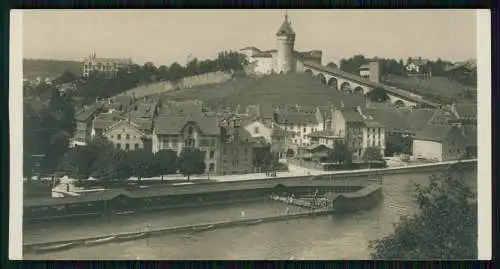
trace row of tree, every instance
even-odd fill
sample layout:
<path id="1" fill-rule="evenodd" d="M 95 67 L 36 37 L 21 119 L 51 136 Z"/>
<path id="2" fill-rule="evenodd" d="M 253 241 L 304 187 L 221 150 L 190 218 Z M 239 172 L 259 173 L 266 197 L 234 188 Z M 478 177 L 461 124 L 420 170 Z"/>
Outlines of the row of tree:
<path id="1" fill-rule="evenodd" d="M 199 149 L 183 149 L 178 157 L 177 152 L 170 150 L 162 150 L 154 154 L 149 151 L 144 149 L 140 149 L 132 151 L 126 151 L 116 148 L 109 142 L 103 139 L 97 139 L 90 142 L 87 146 L 73 148 L 68 151 L 61 163 L 59 167 L 59 172 L 75 179 L 85 179 L 92 177 L 102 181 L 117 181 L 126 180 L 131 177 L 135 177 L 139 180 L 146 177 L 164 176 L 165 175 L 176 174 L 178 171 L 189 178 L 192 174 L 202 174 L 205 170 L 205 155 Z"/>
<path id="2" fill-rule="evenodd" d="M 92 102 L 97 98 L 104 98 L 116 95 L 130 89 L 138 86 L 161 81 L 170 81 L 175 82 L 182 78 L 217 71 L 223 71 L 225 72 L 242 70 L 247 61 L 245 55 L 239 53 L 234 51 L 223 51 L 218 53 L 217 59 L 209 59 L 200 61 L 196 58 L 189 60 L 185 67 L 175 61 L 169 66 L 163 65 L 156 67 L 152 62 L 147 62 L 143 65 L 133 65 L 126 69 L 119 70 L 113 78 L 99 72 L 91 72 L 89 77 L 78 81 L 79 95 L 87 102 Z M 69 81 L 73 76 L 66 72 L 60 77 L 64 77 L 61 81 Z"/>
<path id="3" fill-rule="evenodd" d="M 326 162 L 341 164 L 351 164 L 353 160 L 352 155 L 353 157 L 353 152 L 345 142 L 335 141 L 334 146 L 333 144 L 333 149 L 329 150 L 328 154 L 324 160 Z M 367 162 L 374 161 L 382 161 L 383 159 L 380 148 L 374 147 L 367 147 L 364 152 L 362 159 Z"/>
<path id="4" fill-rule="evenodd" d="M 72 104 L 72 100 L 68 95 L 62 94 L 54 88 L 46 88 L 46 94 L 51 96 L 46 100 L 36 98 L 25 98 L 23 104 L 23 165 L 24 175 L 29 179 L 36 173 L 46 174 L 54 171 L 58 163 L 67 151 L 69 144 L 69 140 L 72 136 L 75 130 L 76 125 L 75 120 L 75 110 Z M 39 156 L 40 158 L 36 158 L 33 156 Z M 38 171 L 35 171 L 37 167 Z"/>

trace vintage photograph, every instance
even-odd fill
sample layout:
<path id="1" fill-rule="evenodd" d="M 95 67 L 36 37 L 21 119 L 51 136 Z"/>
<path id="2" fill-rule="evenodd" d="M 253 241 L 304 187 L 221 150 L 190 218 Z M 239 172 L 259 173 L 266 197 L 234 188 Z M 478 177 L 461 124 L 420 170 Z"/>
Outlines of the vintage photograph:
<path id="1" fill-rule="evenodd" d="M 21 28 L 17 28 L 22 38 L 22 96 L 18 103 L 22 154 L 20 178 L 10 179 L 20 186 L 17 193 L 20 213 L 22 242 L 18 242 L 24 260 L 111 260 L 191 260 L 195 259 L 250 260 L 338 260 L 347 259 L 478 260 L 478 133 L 490 132 L 489 126 L 478 127 L 478 10 L 240 10 L 23 10 Z"/>

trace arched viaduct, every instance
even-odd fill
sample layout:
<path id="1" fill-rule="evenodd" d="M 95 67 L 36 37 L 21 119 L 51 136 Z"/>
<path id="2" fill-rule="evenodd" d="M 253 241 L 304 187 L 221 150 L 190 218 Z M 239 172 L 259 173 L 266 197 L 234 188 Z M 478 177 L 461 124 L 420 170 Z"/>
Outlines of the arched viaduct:
<path id="1" fill-rule="evenodd" d="M 396 106 L 403 107 L 414 107 L 422 105 L 428 107 L 438 107 L 438 104 L 425 100 L 422 97 L 403 90 L 398 89 L 371 81 L 367 79 L 345 72 L 339 69 L 334 69 L 323 66 L 316 63 L 308 62 L 301 64 L 297 71 L 306 73 L 317 79 L 322 83 L 334 89 L 351 94 L 361 94 L 365 95 L 377 87 L 382 88 L 390 99 L 389 101 Z"/>

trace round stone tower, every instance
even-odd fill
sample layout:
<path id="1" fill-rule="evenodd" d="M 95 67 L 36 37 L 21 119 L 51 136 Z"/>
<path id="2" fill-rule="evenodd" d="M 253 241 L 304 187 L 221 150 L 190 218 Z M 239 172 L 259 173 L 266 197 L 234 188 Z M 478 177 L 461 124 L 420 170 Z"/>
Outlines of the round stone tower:
<path id="1" fill-rule="evenodd" d="M 293 72 L 295 64 L 294 59 L 293 50 L 294 52 L 295 33 L 292 28 L 289 20 L 288 19 L 288 15 L 285 15 L 285 19 L 283 23 L 279 29 L 276 35 L 277 39 L 277 51 L 276 68 L 275 73 L 282 73 Z"/>

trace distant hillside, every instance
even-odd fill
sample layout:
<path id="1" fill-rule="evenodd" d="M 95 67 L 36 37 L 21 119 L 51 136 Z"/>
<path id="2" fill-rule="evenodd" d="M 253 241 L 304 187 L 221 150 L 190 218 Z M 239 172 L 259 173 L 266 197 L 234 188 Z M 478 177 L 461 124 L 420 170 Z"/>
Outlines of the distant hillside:
<path id="1" fill-rule="evenodd" d="M 82 72 L 82 63 L 77 61 L 48 60 L 42 59 L 23 59 L 23 77 L 31 80 L 40 77 L 56 77 L 63 73 L 63 72 L 67 70 L 76 75 L 80 75 Z"/>

